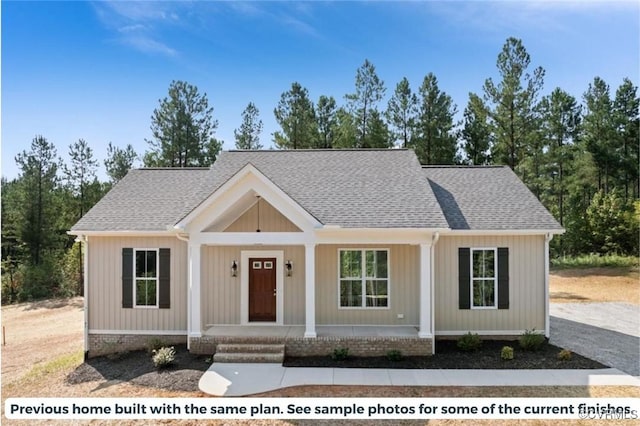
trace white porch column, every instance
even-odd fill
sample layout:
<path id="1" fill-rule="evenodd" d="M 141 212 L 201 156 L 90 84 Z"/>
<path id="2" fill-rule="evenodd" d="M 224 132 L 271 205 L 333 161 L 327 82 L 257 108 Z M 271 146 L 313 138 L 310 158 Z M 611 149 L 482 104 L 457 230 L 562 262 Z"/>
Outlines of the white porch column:
<path id="1" fill-rule="evenodd" d="M 313 338 L 317 337 L 315 326 L 315 244 L 305 244 L 305 329 L 304 338 Z"/>
<path id="2" fill-rule="evenodd" d="M 201 256 L 201 244 L 190 242 L 188 250 L 189 264 L 189 289 L 188 312 L 188 327 L 189 337 L 202 337 L 201 322 L 201 288 L 200 284 Z"/>
<path id="3" fill-rule="evenodd" d="M 418 336 L 422 338 L 432 338 L 431 315 L 431 309 L 432 303 L 431 299 L 432 295 L 431 290 L 431 243 L 420 244 L 419 256 L 420 260 L 420 281 L 419 304 L 419 331 Z"/>

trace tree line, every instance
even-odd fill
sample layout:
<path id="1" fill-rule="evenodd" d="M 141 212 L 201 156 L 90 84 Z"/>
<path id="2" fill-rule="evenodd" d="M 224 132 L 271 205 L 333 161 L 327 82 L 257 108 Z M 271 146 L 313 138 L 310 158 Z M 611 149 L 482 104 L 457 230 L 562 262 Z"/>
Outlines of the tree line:
<path id="1" fill-rule="evenodd" d="M 342 105 L 331 95 L 321 95 L 314 103 L 307 89 L 296 81 L 282 94 L 273 112 L 280 129 L 271 136 L 276 149 L 413 148 L 422 164 L 509 165 L 568 232 L 552 241 L 553 256 L 589 253 L 638 255 L 640 230 L 639 119 L 637 87 L 626 77 L 614 92 L 605 81 L 596 76 L 579 100 L 558 87 L 543 96 L 545 69 L 531 66 L 531 59 L 520 39 L 508 38 L 497 58 L 498 79 L 487 78 L 479 93 L 470 93 L 460 121 L 455 119 L 459 108 L 442 88 L 433 72 L 427 74 L 415 92 L 406 77 L 396 84 L 385 106 L 386 86 L 368 59 L 356 71 L 354 92 L 344 95 Z M 140 160 L 145 167 L 211 166 L 224 143 L 214 137 L 218 124 L 206 94 L 185 81 L 173 81 L 151 116 L 149 148 L 142 156 L 129 144 L 122 148 L 109 143 L 104 167 L 109 181 L 101 182 L 97 177 L 98 163 L 89 144 L 81 139 L 68 146 L 69 162 L 59 159 L 55 145 L 42 136 L 36 136 L 28 149 L 15 157 L 21 173 L 13 181 L 2 177 L 2 303 L 82 293 L 82 247 L 65 232 Z M 262 120 L 256 104 L 249 102 L 233 135 L 237 149 L 261 149 Z"/>

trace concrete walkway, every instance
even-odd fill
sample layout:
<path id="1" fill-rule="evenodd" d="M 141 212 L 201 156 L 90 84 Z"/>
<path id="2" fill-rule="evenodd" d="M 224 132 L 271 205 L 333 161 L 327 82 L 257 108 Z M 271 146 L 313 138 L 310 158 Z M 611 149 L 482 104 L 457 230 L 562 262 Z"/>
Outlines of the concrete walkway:
<path id="1" fill-rule="evenodd" d="M 211 395 L 222 396 L 244 396 L 298 385 L 362 385 L 385 386 L 570 386 L 613 385 L 640 386 L 640 379 L 628 375 L 616 369 L 574 370 L 439 370 L 417 369 L 381 369 L 284 367 L 279 364 L 236 364 L 214 363 L 202 376 L 199 383 L 200 390 Z"/>

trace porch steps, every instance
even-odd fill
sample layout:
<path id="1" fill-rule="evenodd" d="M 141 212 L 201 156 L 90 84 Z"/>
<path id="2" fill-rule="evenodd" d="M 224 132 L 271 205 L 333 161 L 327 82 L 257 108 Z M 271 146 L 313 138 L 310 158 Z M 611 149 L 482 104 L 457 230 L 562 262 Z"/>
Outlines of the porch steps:
<path id="1" fill-rule="evenodd" d="M 284 360 L 285 348 L 285 344 L 242 344 L 236 343 L 222 344 L 217 344 L 217 349 L 213 359 L 214 362 L 225 363 L 282 363 Z"/>

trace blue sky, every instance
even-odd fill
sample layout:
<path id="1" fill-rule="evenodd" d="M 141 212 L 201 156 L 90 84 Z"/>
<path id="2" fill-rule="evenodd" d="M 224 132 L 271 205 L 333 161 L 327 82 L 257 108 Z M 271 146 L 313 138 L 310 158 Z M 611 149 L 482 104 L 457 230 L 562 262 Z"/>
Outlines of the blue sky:
<path id="1" fill-rule="evenodd" d="M 249 102 L 255 102 L 264 123 L 261 143 L 269 148 L 273 132 L 279 129 L 272 113 L 283 92 L 296 80 L 308 89 L 314 102 L 321 95 L 332 95 L 342 105 L 345 94 L 354 91 L 355 71 L 368 58 L 387 87 L 387 97 L 379 107 L 383 109 L 397 82 L 406 76 L 416 91 L 426 74 L 433 71 L 439 80 L 440 88 L 452 96 L 460 112 L 465 108 L 469 92 L 481 93 L 485 78 L 497 79 L 496 58 L 508 36 L 521 38 L 530 55 L 532 64 L 546 69 L 544 95 L 558 86 L 579 98 L 596 75 L 602 77 L 614 91 L 626 76 L 638 86 L 640 63 L 640 5 L 636 2 L 490 2 L 486 1 L 358 2 L 23 2 L 2 1 L 2 175 L 13 179 L 19 172 L 13 157 L 30 146 L 32 138 L 39 133 L 55 144 L 65 160 L 69 145 L 80 138 L 87 140 L 100 162 L 99 176 L 104 179 L 103 161 L 109 141 L 120 147 L 130 142 L 141 155 L 148 148 L 144 138 L 150 138 L 150 116 L 174 79 L 185 80 L 207 94 L 219 126 L 215 136 L 225 141 L 224 149 L 234 148 L 233 130 L 240 125 L 241 113 Z"/>

